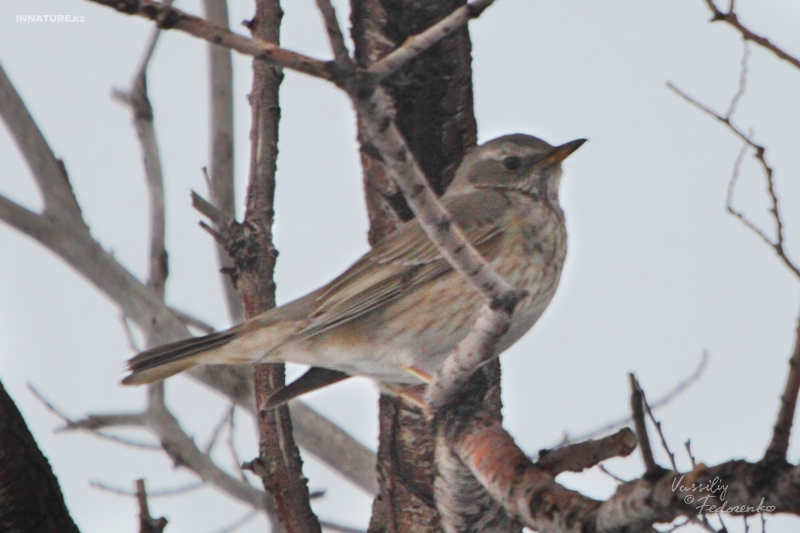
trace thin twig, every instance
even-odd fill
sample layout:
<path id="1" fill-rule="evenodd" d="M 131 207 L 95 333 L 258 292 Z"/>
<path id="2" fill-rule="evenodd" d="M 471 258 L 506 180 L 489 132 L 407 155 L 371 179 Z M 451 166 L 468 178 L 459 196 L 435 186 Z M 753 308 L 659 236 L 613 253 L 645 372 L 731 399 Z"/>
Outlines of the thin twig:
<path id="1" fill-rule="evenodd" d="M 790 269 L 795 276 L 800 280 L 800 270 L 786 254 L 784 246 L 784 232 L 782 218 L 780 214 L 778 198 L 774 188 L 773 170 L 766 160 L 766 148 L 754 142 L 750 134 L 746 134 L 734 125 L 728 116 L 723 116 L 694 99 L 669 82 L 668 87 L 685 100 L 699 109 L 713 117 L 722 123 L 748 146 L 754 150 L 754 157 L 759 163 L 765 176 L 767 187 L 767 191 L 771 204 L 770 212 L 775 224 L 776 237 L 775 241 L 759 228 L 742 213 L 734 208 L 730 202 L 732 193 L 729 185 L 727 210 L 761 238 L 764 242 L 774 250 L 786 267 Z M 739 170 L 734 169 L 734 179 Z"/>
<path id="2" fill-rule="evenodd" d="M 147 286 L 163 300 L 165 293 L 165 284 L 168 273 L 167 254 L 165 247 L 166 222 L 162 164 L 154 124 L 154 115 L 147 91 L 146 73 L 161 32 L 160 28 L 156 27 L 152 30 L 150 38 L 132 83 L 132 87 L 127 93 L 116 88 L 112 93 L 116 100 L 128 106 L 132 114 L 141 149 L 148 192 L 150 212 L 150 239 L 149 270 Z M 164 5 L 171 5 L 172 0 L 168 0 Z"/>
<path id="3" fill-rule="evenodd" d="M 48 220 L 58 221 L 84 236 L 89 235 L 89 229 L 82 217 L 81 211 L 62 161 L 56 157 L 18 93 L 5 73 L 4 69 L 0 65 L 0 114 L 19 150 L 25 160 L 44 202 L 43 212 Z M 34 229 L 28 220 L 7 216 L 13 212 L 9 209 L 4 213 L 4 206 L 0 204 L 0 216 L 6 221 L 28 234 Z M 3 197 L 12 207 L 18 205 Z"/>
<path id="4" fill-rule="evenodd" d="M 693 469 L 697 467 L 697 464 L 696 459 L 691 450 L 691 440 L 687 440 L 684 444 L 688 456 Z"/>
<path id="5" fill-rule="evenodd" d="M 145 487 L 144 479 L 138 479 L 136 482 L 136 497 L 139 505 L 140 513 L 140 526 L 139 533 L 162 533 L 167 524 L 167 519 L 163 517 L 157 518 L 153 518 L 150 513 L 147 498 L 148 496 Z"/>
<path id="6" fill-rule="evenodd" d="M 403 44 L 386 56 L 369 67 L 367 73 L 374 76 L 374 80 L 379 81 L 399 70 L 402 66 L 421 53 L 462 27 L 470 20 L 478 17 L 487 8 L 493 4 L 495 0 L 475 0 L 455 10 L 449 15 L 419 34 L 407 38 Z"/>
<path id="7" fill-rule="evenodd" d="M 156 498 L 183 495 L 205 487 L 205 483 L 199 482 L 195 482 L 181 486 L 157 490 L 149 490 L 147 494 L 149 498 Z M 119 487 L 114 487 L 103 482 L 90 480 L 89 485 L 94 488 L 118 495 L 132 497 L 136 496 L 135 491 Z"/>
<path id="8" fill-rule="evenodd" d="M 330 0 L 317 0 L 317 5 L 322 15 L 331 47 L 334 55 L 334 61 L 338 69 L 340 69 L 349 74 L 353 72 L 355 65 L 350 55 L 345 43 L 344 37 L 339 24 L 334 7 Z"/>
<path id="9" fill-rule="evenodd" d="M 211 533 L 233 533 L 238 529 L 242 527 L 251 521 L 258 514 L 254 511 L 250 511 L 238 519 L 226 526 Z"/>
<path id="10" fill-rule="evenodd" d="M 743 56 L 741 60 L 739 82 L 737 91 L 731 101 L 726 115 L 728 118 L 732 117 L 735 112 L 739 102 L 745 93 L 748 74 L 748 66 L 750 51 L 749 44 L 745 40 L 743 47 Z"/>
<path id="11" fill-rule="evenodd" d="M 333 82 L 334 77 L 327 62 L 284 49 L 273 43 L 251 38 L 231 32 L 196 16 L 190 15 L 176 8 L 151 0 L 139 0 L 135 2 L 121 2 L 117 0 L 88 0 L 116 10 L 128 15 L 135 15 L 155 21 L 162 29 L 176 29 L 218 45 L 304 73 Z"/>
<path id="12" fill-rule="evenodd" d="M 661 422 L 656 419 L 650 406 L 647 401 L 645 392 L 640 389 L 643 404 L 648 416 L 655 426 L 663 448 L 668 455 L 670 459 L 671 466 L 674 471 L 678 470 L 675 460 L 675 455 L 668 446 L 661 424 Z"/>
<path id="13" fill-rule="evenodd" d="M 721 11 L 715 4 L 713 0 L 705 0 L 706 4 L 712 12 L 712 17 L 711 22 L 722 21 L 732 26 L 742 35 L 743 39 L 753 42 L 771 52 L 780 59 L 788 62 L 796 68 L 800 69 L 800 59 L 788 53 L 765 37 L 758 35 L 742 24 L 734 10 L 735 7 L 733 2 L 731 2 L 727 13 Z"/>
<path id="14" fill-rule="evenodd" d="M 229 408 L 212 430 L 212 431 L 206 444 L 203 448 L 206 453 L 210 453 L 215 445 L 222 430 L 228 425 L 229 419 L 232 415 L 231 411 Z"/>
<path id="15" fill-rule="evenodd" d="M 707 367 L 709 359 L 709 355 L 707 351 L 703 351 L 702 355 L 697 365 L 690 375 L 676 384 L 673 388 L 651 404 L 651 409 L 655 410 L 667 405 L 700 379 L 704 373 Z M 610 422 L 601 427 L 592 430 L 576 436 L 565 436 L 562 441 L 561 445 L 567 444 L 571 442 L 579 442 L 590 439 L 617 429 L 630 423 L 632 419 L 629 415 Z"/>
<path id="16" fill-rule="evenodd" d="M 646 471 L 645 475 L 652 474 L 660 470 L 660 468 L 654 459 L 645 421 L 644 403 L 642 391 L 633 373 L 629 374 L 629 381 L 631 389 L 631 397 L 630 401 L 631 405 L 632 415 L 642 457 Z"/>
<path id="17" fill-rule="evenodd" d="M 605 465 L 601 464 L 598 465 L 599 470 L 611 478 L 619 483 L 624 483 L 628 481 L 624 479 L 611 472 L 607 469 Z"/>
<path id="18" fill-rule="evenodd" d="M 230 407 L 228 419 L 228 433 L 227 446 L 232 458 L 233 462 L 239 473 L 241 480 L 249 484 L 249 481 L 241 467 L 242 462 L 237 453 L 234 441 L 235 433 L 235 424 L 236 404 L 232 402 Z"/>
<path id="19" fill-rule="evenodd" d="M 209 454 L 202 452 L 180 426 L 177 421 L 164 404 L 161 387 L 151 387 L 148 408 L 140 413 L 124 414 L 90 415 L 80 420 L 74 420 L 61 412 L 29 385 L 30 389 L 45 405 L 48 409 L 62 419 L 70 430 L 86 430 L 96 435 L 101 428 L 124 426 L 139 426 L 147 429 L 157 437 L 163 450 L 171 457 L 176 465 L 185 467 L 194 473 L 204 482 L 212 485 L 232 497 L 266 513 L 268 518 L 274 517 L 274 504 L 267 494 L 234 477 L 217 466 L 212 460 Z"/>
<path id="20" fill-rule="evenodd" d="M 65 168 L 53 153 L 12 84 L 0 66 L 0 115 L 19 148 L 45 201 L 43 214 L 35 213 L 0 194 L 0 219 L 40 243 L 80 273 L 119 307 L 120 312 L 156 341 L 163 343 L 188 336 L 186 325 L 148 288 L 91 236 L 73 194 Z M 369 494 L 377 493 L 374 469 L 375 454 L 327 419 L 299 401 L 291 404 L 298 442 L 333 469 L 352 481 Z M 190 376 L 234 400 L 250 413 L 254 413 L 251 376 L 244 377 L 245 370 L 216 367 L 212 373 L 205 366 L 187 371 Z"/>
<path id="21" fill-rule="evenodd" d="M 194 328 L 206 334 L 216 331 L 214 327 L 197 317 L 176 308 L 170 307 L 171 312 L 181 320 L 186 326 Z"/>
<path id="22" fill-rule="evenodd" d="M 789 368 L 784 389 L 781 398 L 781 406 L 773 430 L 772 438 L 765 454 L 765 459 L 776 459 L 785 460 L 789 445 L 790 437 L 800 389 L 800 318 L 798 316 L 793 353 L 789 361 Z"/>
<path id="23" fill-rule="evenodd" d="M 208 194 L 215 206 L 231 218 L 235 218 L 235 194 L 234 171 L 235 151 L 234 136 L 233 81 L 232 53 L 230 49 L 208 43 L 209 66 L 210 130 L 210 179 L 207 172 Z M 232 260 L 223 247 L 216 243 L 215 249 L 221 274 L 220 281 L 222 285 L 229 316 L 232 323 L 241 323 L 245 317 L 242 303 L 230 277 L 224 273 L 233 266 Z M 203 4 L 206 17 L 210 22 L 229 30 L 228 6 L 226 0 L 204 0 Z"/>

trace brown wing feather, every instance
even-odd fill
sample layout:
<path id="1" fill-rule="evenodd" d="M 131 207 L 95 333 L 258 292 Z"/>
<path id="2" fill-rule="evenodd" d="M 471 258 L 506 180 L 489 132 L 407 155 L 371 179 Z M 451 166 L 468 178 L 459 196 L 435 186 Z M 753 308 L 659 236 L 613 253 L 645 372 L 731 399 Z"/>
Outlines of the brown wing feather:
<path id="1" fill-rule="evenodd" d="M 409 221 L 368 253 L 332 282 L 321 292 L 310 323 L 291 337 L 286 342 L 299 341 L 348 322 L 395 300 L 411 288 L 428 283 L 451 271 L 452 267 L 441 255 L 436 247 L 425 234 L 416 221 Z M 486 260 L 491 261 L 496 255 L 497 245 L 502 235 L 501 225 L 497 223 L 509 204 L 504 194 L 494 191 L 478 191 L 445 199 L 445 203 L 455 222 L 463 231 L 468 241 L 472 243 Z M 479 217 L 469 218 L 466 213 L 476 213 L 469 207 L 478 202 L 481 206 Z"/>

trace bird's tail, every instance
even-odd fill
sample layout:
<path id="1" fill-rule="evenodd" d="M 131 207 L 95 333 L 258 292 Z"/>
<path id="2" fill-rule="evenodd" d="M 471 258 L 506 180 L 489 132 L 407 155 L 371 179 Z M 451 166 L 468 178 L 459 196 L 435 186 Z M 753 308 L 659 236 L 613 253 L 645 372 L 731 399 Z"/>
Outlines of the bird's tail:
<path id="1" fill-rule="evenodd" d="M 143 352 L 128 360 L 127 367 L 132 373 L 122 380 L 123 385 L 138 385 L 150 383 L 161 380 L 200 364 L 207 362 L 214 362 L 215 349 L 225 346 L 237 337 L 236 328 L 199 337 L 186 339 L 153 348 Z"/>

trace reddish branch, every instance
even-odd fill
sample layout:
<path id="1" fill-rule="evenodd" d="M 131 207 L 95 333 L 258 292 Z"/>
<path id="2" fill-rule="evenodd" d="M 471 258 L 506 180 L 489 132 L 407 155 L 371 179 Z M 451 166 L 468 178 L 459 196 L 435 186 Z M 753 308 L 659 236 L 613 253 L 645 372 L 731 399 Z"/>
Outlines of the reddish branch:
<path id="1" fill-rule="evenodd" d="M 692 472 L 684 474 L 663 470 L 658 473 L 620 485 L 614 495 L 603 503 L 563 488 L 552 479 L 556 473 L 531 462 L 494 418 L 479 411 L 473 417 L 453 416 L 448 418 L 441 427 L 452 444 L 453 451 L 511 516 L 534 530 L 568 532 L 603 531 L 652 531 L 651 525 L 658 522 L 669 522 L 681 516 L 693 516 L 701 512 L 722 511 L 738 515 L 756 515 L 762 512 L 783 512 L 797 515 L 800 508 L 800 468 L 780 461 L 757 463 L 733 461 L 712 467 L 702 466 Z M 721 485 L 728 487 L 722 494 Z M 708 487 L 717 487 L 715 492 Z"/>
<path id="2" fill-rule="evenodd" d="M 588 440 L 553 450 L 545 450 L 541 452 L 537 464 L 548 471 L 551 475 L 555 476 L 560 473 L 569 471 L 578 472 L 593 467 L 610 458 L 627 456 L 636 449 L 637 440 L 633 431 L 628 428 L 623 428 L 615 433 L 596 440 Z"/>

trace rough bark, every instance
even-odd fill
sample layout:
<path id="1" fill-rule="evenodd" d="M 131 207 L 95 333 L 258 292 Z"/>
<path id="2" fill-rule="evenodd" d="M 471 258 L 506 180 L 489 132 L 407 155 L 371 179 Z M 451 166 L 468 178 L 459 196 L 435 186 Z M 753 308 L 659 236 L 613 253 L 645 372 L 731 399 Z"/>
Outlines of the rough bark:
<path id="1" fill-rule="evenodd" d="M 52 532 L 77 533 L 79 530 L 73 521 L 65 504 L 60 487 L 48 461 L 42 453 L 30 432 L 20 412 L 0 382 L 0 531 L 10 533 L 35 531 L 43 533 Z"/>
<path id="2" fill-rule="evenodd" d="M 234 261 L 238 275 L 237 286 L 244 303 L 246 317 L 250 318 L 275 306 L 275 287 L 273 275 L 277 254 L 272 242 L 273 208 L 280 110 L 278 100 L 278 93 L 283 74 L 281 68 L 257 58 L 253 62 L 253 85 L 250 97 L 252 113 L 250 182 L 248 188 L 245 222 L 241 226 L 242 246 L 233 246 L 228 249 L 235 252 Z M 308 487 L 302 472 L 302 460 L 294 439 L 288 406 L 284 405 L 278 408 L 258 412 L 259 442 L 259 464 L 253 469 L 262 477 L 265 489 L 274 496 L 279 519 L 287 531 L 300 533 L 320 531 L 318 520 L 310 508 Z M 249 25 L 253 36 L 268 42 L 278 43 L 282 11 L 278 0 L 264 0 L 256 2 L 256 15 Z M 254 372 L 256 407 L 263 404 L 270 394 L 285 384 L 284 365 L 256 365 Z"/>
<path id="3" fill-rule="evenodd" d="M 441 194 L 449 183 L 466 150 L 476 144 L 476 124 L 474 120 L 470 58 L 471 44 L 467 29 L 463 28 L 421 55 L 382 83 L 393 100 L 397 124 L 437 194 Z M 374 503 L 370 532 L 439 531 L 439 519 L 433 501 L 433 484 L 435 473 L 433 443 L 429 425 L 417 409 L 388 396 L 382 396 L 380 402 L 380 439 L 378 453 L 380 492 Z M 408 37 L 422 31 L 464 3 L 460 1 L 432 2 L 421 0 L 352 0 L 351 21 L 356 60 L 360 67 L 368 66 L 392 51 Z M 366 200 L 370 222 L 369 242 L 373 245 L 395 229 L 397 225 L 413 216 L 402 195 L 375 151 L 360 138 Z M 499 383 L 499 366 L 492 365 L 490 372 Z M 499 395 L 495 406 L 499 417 Z"/>

